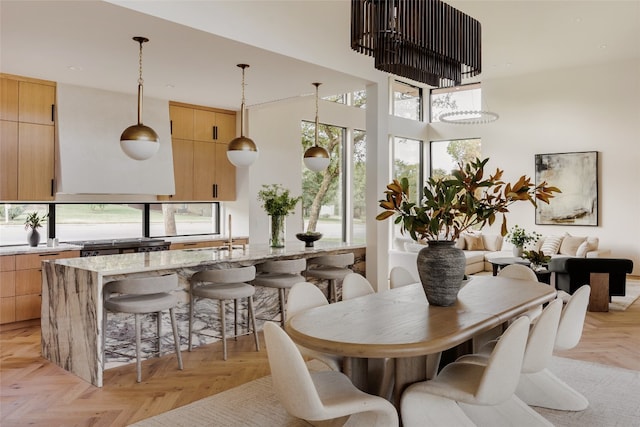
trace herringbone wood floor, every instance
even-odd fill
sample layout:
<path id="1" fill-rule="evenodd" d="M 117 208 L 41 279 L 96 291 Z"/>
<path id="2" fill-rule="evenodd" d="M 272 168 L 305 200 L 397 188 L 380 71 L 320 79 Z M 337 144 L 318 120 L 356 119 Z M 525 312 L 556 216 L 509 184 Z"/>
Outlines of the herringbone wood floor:
<path id="1" fill-rule="evenodd" d="M 259 353 L 255 351 L 251 337 L 244 337 L 230 344 L 229 360 L 225 362 L 221 360 L 221 345 L 217 343 L 183 354 L 185 371 L 178 371 L 175 356 L 166 356 L 143 363 L 143 383 L 135 383 L 135 364 L 112 369 L 105 372 L 104 387 L 98 389 L 40 357 L 40 336 L 38 324 L 13 330 L 0 332 L 0 423 L 3 427 L 18 426 L 123 426 L 220 392 L 270 373 L 264 345 Z M 588 313 L 581 342 L 576 348 L 558 355 L 565 357 L 596 362 L 640 371 L 640 299 L 624 312 Z"/>

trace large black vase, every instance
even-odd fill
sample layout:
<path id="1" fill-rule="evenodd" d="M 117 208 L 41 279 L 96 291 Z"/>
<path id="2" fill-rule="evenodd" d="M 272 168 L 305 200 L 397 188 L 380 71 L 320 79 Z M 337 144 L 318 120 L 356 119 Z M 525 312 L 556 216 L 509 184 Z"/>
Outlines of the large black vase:
<path id="1" fill-rule="evenodd" d="M 440 306 L 449 306 L 454 304 L 461 286 L 464 276 L 466 262 L 464 254 L 462 250 L 455 247 L 453 241 L 430 241 L 428 245 L 419 251 L 417 258 L 417 267 L 421 282 L 429 304 Z"/>

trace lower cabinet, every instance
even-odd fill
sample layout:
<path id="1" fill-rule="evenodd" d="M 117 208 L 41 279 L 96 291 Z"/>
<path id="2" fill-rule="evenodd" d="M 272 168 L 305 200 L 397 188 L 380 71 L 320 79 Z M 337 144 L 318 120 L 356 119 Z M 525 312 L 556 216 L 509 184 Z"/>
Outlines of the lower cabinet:
<path id="1" fill-rule="evenodd" d="M 42 285 L 41 264 L 43 260 L 80 257 L 79 251 L 52 251 L 33 254 L 10 255 L 0 256 L 0 324 L 40 318 L 41 306 L 41 289 Z"/>

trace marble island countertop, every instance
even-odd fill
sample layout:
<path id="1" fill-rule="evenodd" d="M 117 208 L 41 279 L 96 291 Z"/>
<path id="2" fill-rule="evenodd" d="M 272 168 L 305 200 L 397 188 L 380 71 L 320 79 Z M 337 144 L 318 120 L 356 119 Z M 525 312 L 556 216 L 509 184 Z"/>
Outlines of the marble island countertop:
<path id="1" fill-rule="evenodd" d="M 246 249 L 235 249 L 230 253 L 227 249 L 215 248 L 203 248 L 150 252 L 63 259 L 44 261 L 59 265 L 94 272 L 105 276 L 194 267 L 209 264 L 263 260 L 272 258 L 295 257 L 302 255 L 306 257 L 316 252 L 321 253 L 332 250 L 363 248 L 366 246 L 334 242 L 317 242 L 314 248 L 305 248 L 303 242 L 293 241 L 286 243 L 285 248 L 272 248 L 267 245 L 247 245 Z"/>

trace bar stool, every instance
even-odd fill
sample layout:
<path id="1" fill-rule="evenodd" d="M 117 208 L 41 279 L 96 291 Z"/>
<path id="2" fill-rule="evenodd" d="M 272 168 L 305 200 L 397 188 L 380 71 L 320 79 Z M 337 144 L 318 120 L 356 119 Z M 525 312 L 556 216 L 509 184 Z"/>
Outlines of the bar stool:
<path id="1" fill-rule="evenodd" d="M 189 339 L 188 350 L 192 351 L 193 322 L 195 303 L 198 299 L 208 299 L 219 300 L 219 311 L 221 326 L 221 336 L 223 343 L 223 359 L 227 361 L 226 320 L 226 300 L 234 300 L 234 334 L 232 338 L 253 333 L 257 352 L 259 349 L 259 342 L 255 322 L 253 299 L 255 288 L 247 283 L 255 278 L 255 266 L 236 268 L 206 270 L 193 274 L 190 279 L 190 301 L 189 324 Z M 252 329 L 242 334 L 238 334 L 237 325 L 237 304 L 239 298 L 247 298 L 249 315 Z M 199 332 L 203 335 L 210 335 Z"/>
<path id="2" fill-rule="evenodd" d="M 157 337 L 158 355 L 162 354 L 160 340 L 161 334 L 161 311 L 169 310 L 172 326 L 175 346 L 179 369 L 183 370 L 183 365 L 180 350 L 180 341 L 174 311 L 178 301 L 176 296 L 170 292 L 178 288 L 178 279 L 176 274 L 165 275 L 165 276 L 116 280 L 106 284 L 103 289 L 103 332 L 102 336 L 103 360 L 104 356 L 106 340 L 105 336 L 107 327 L 107 311 L 134 314 L 135 320 L 137 382 L 141 382 L 141 323 L 140 314 L 157 313 Z"/>
<path id="3" fill-rule="evenodd" d="M 327 299 L 332 302 L 338 301 L 337 294 L 337 286 L 336 281 L 343 280 L 346 275 L 353 272 L 349 267 L 354 264 L 354 253 L 344 253 L 346 254 L 326 255 L 309 259 L 307 264 L 306 277 L 313 277 L 324 280 L 328 280 L 329 284 L 327 293 L 328 293 Z"/>
<path id="4" fill-rule="evenodd" d="M 259 286 L 278 289 L 279 299 L 279 312 L 281 316 L 281 325 L 283 328 L 286 321 L 285 295 L 286 289 L 290 289 L 294 284 L 307 281 L 301 273 L 306 269 L 306 258 L 272 261 L 263 262 L 260 266 L 260 274 L 258 274 L 253 282 L 254 286 Z"/>

